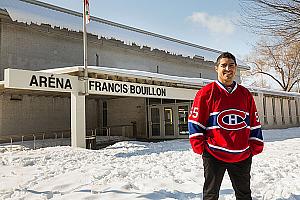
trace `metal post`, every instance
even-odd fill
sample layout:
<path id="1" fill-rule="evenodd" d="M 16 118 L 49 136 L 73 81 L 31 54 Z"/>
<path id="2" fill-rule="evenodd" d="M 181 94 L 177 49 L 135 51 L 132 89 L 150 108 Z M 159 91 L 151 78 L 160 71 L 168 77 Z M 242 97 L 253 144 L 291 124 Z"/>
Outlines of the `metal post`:
<path id="1" fill-rule="evenodd" d="M 33 147 L 34 151 L 36 149 L 36 145 L 35 142 L 36 138 L 34 134 L 33 135 L 33 140 L 34 138 Z"/>
<path id="2" fill-rule="evenodd" d="M 43 146 L 44 148 L 45 146 L 44 142 L 45 143 L 44 139 L 45 141 L 45 134 L 44 132 L 42 137 L 44 138 L 42 138 L 43 144 L 42 142 Z"/>
<path id="3" fill-rule="evenodd" d="M 10 139 L 10 145 L 11 143 L 10 148 L 12 152 L 12 146 L 13 140 L 11 136 Z"/>
<path id="4" fill-rule="evenodd" d="M 84 49 L 83 47 L 84 51 L 84 73 L 85 89 L 85 95 L 88 95 L 88 77 L 87 60 L 87 41 L 86 24 L 86 11 L 85 0 L 83 0 L 83 43 Z"/>
<path id="5" fill-rule="evenodd" d="M 55 146 L 58 146 L 58 140 L 57 142 L 58 136 L 56 132 L 55 135 Z"/>
<path id="6" fill-rule="evenodd" d="M 23 149 L 24 145 L 23 147 L 24 143 L 23 145 L 24 140 L 24 136 L 22 136 L 21 139 L 21 149 L 23 152 Z"/>

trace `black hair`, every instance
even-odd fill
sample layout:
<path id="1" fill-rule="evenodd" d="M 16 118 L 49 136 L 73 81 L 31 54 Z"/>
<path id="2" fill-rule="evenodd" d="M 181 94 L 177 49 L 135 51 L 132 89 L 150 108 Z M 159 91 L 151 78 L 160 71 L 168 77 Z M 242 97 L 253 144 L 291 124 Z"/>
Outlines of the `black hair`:
<path id="1" fill-rule="evenodd" d="M 237 65 L 235 56 L 232 54 L 228 52 L 223 52 L 223 53 L 219 55 L 216 61 L 216 65 L 218 66 L 220 62 L 221 59 L 223 58 L 227 58 L 232 59 L 235 63 Z"/>

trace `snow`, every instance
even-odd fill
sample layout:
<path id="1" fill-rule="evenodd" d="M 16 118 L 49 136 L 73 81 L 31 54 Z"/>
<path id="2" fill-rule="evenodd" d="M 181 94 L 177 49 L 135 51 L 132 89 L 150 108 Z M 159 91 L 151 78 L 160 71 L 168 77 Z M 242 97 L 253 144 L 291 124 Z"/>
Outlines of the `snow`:
<path id="1" fill-rule="evenodd" d="M 126 199 L 155 200 L 162 199 L 166 200 L 177 199 L 201 199 L 203 182 L 204 182 L 202 160 L 200 156 L 192 152 L 188 139 L 182 139 L 153 143 L 149 142 L 125 141 L 117 143 L 100 150 L 89 150 L 64 146 L 42 148 L 35 150 L 11 150 L 9 145 L 1 147 L 8 149 L 0 154 L 0 199 L 75 199 L 105 199 L 109 200 L 113 199 L 120 200 Z M 269 130 L 264 130 L 265 142 L 265 148 L 263 153 L 254 157 L 251 174 L 252 191 L 254 200 L 280 200 L 300 200 L 300 127 L 287 129 Z M 226 173 L 221 187 L 220 200 L 235 200 L 234 193 L 228 175 Z"/>

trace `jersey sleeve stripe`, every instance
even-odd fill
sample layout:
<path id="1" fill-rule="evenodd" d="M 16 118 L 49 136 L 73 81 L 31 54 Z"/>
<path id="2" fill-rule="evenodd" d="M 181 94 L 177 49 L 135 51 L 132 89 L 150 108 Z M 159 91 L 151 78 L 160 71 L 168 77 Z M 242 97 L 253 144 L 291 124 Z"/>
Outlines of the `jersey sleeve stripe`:
<path id="1" fill-rule="evenodd" d="M 189 137 L 190 138 L 196 137 L 199 136 L 203 136 L 203 133 L 192 133 L 194 134 L 190 134 Z"/>
<path id="2" fill-rule="evenodd" d="M 255 137 L 250 137 L 249 140 L 256 140 L 263 143 L 263 140 L 260 139 Z"/>
<path id="3" fill-rule="evenodd" d="M 261 125 L 257 125 L 259 126 L 251 127 L 250 128 L 251 130 L 255 130 L 256 129 L 261 128 Z"/>
<path id="4" fill-rule="evenodd" d="M 263 137 L 261 128 L 256 128 L 258 129 L 251 130 L 250 133 L 250 138 L 257 138 L 261 140 L 263 140 Z"/>
<path id="5" fill-rule="evenodd" d="M 196 121 L 192 120 L 188 120 L 189 123 L 192 123 L 197 125 L 201 127 L 202 129 L 206 129 L 206 127 L 200 123 Z"/>
<path id="6" fill-rule="evenodd" d="M 189 133 L 190 135 L 196 133 L 204 133 L 205 131 L 206 130 L 202 128 L 198 125 L 190 122 L 188 123 L 188 127 Z"/>

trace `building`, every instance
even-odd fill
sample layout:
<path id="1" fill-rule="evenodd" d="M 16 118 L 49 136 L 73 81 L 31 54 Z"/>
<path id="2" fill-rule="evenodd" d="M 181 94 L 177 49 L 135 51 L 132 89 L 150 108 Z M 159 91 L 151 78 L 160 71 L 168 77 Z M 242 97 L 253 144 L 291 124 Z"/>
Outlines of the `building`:
<path id="1" fill-rule="evenodd" d="M 98 18 L 93 17 L 88 29 L 88 59 L 90 83 L 90 95 L 86 97 L 86 122 L 87 134 L 92 134 L 104 135 L 108 134 L 133 138 L 155 139 L 174 138 L 187 138 L 187 117 L 195 92 L 200 88 L 215 78 L 214 62 L 220 51 L 193 44 Z M 4 80 L 0 86 L 0 136 L 11 136 L 43 133 L 52 134 L 70 133 L 72 115 L 70 106 L 71 98 L 69 92 L 48 92 L 32 89 L 23 89 L 5 88 L 4 69 L 8 68 L 38 71 L 37 73 L 67 74 L 79 78 L 83 78 L 83 67 L 78 67 L 83 64 L 83 51 L 81 25 L 81 14 L 76 12 L 33 0 L 1 0 L 0 5 L 0 80 Z M 300 104 L 300 95 L 296 93 L 290 93 L 253 88 L 249 88 L 254 95 L 264 128 L 283 128 L 295 126 L 299 126 Z M 51 77 L 44 76 L 44 78 L 30 79 L 31 85 L 45 88 L 50 86 L 59 87 L 60 82 L 51 82 Z M 238 59 L 237 81 L 240 81 L 240 71 L 249 68 Z"/>

